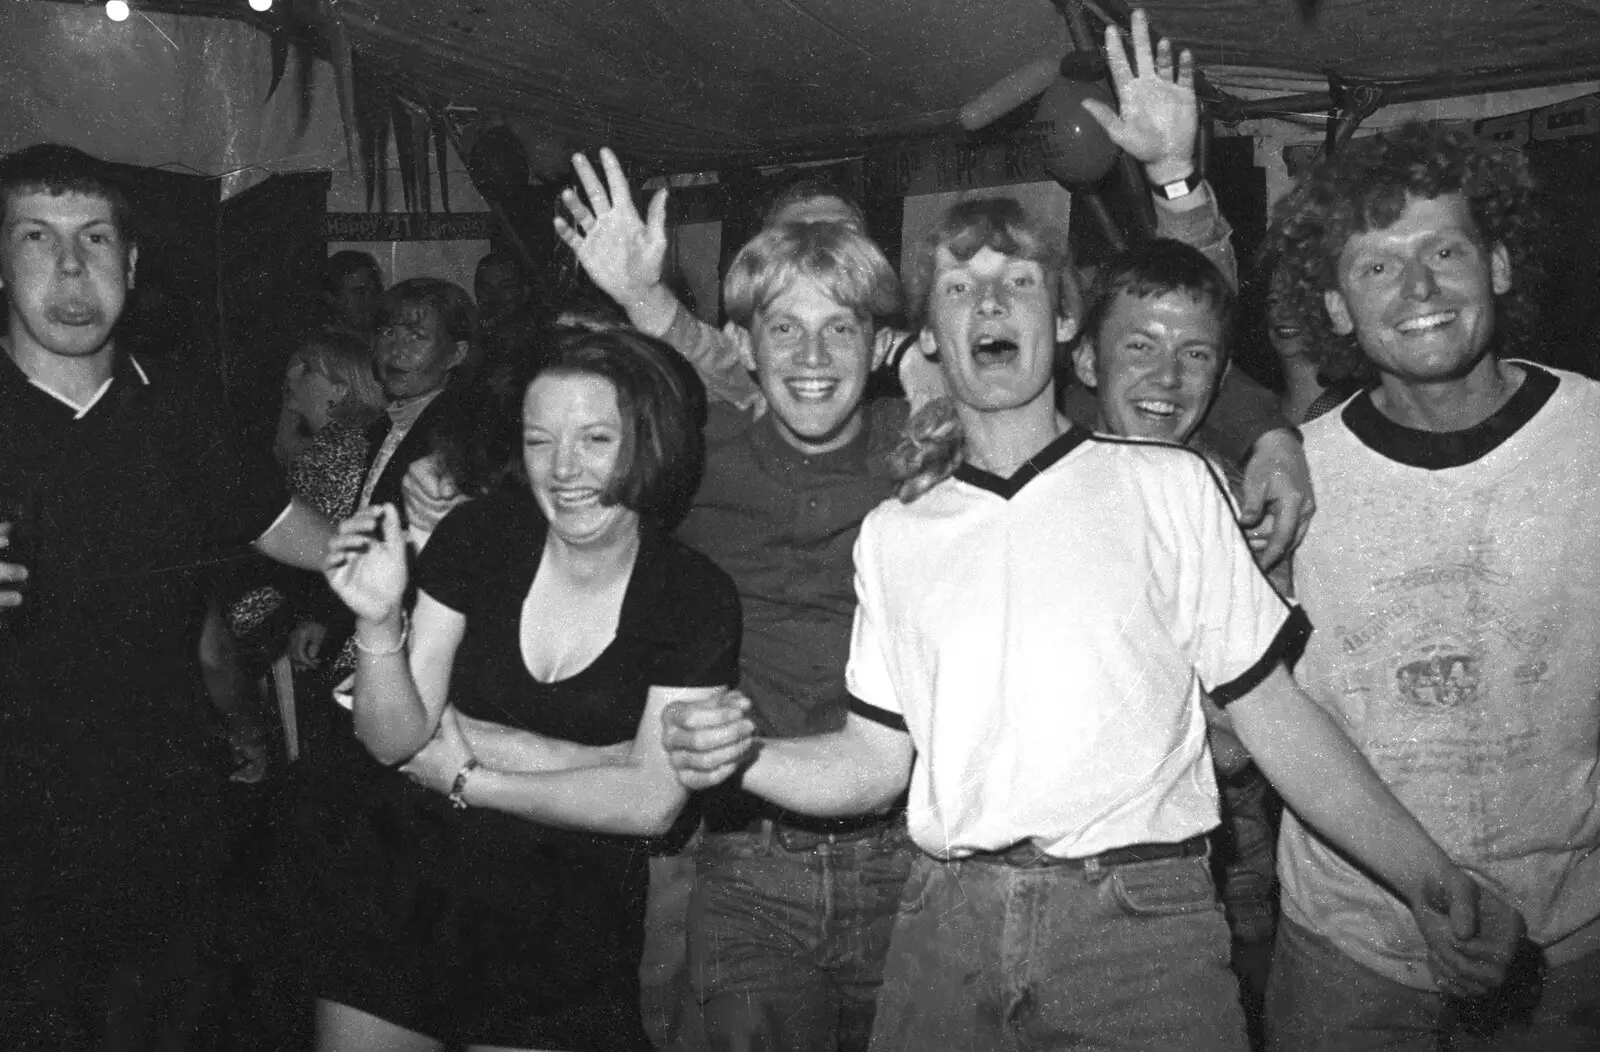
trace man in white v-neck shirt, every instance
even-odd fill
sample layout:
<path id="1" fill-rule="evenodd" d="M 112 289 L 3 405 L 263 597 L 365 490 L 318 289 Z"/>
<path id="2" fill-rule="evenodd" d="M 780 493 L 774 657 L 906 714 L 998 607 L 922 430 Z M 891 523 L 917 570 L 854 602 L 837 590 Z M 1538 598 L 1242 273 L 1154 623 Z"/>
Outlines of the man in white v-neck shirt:
<path id="1" fill-rule="evenodd" d="M 954 402 L 927 406 L 910 425 L 902 498 L 869 514 L 856 547 L 857 610 L 848 675 L 853 710 L 842 732 L 749 747 L 750 728 L 714 705 L 669 711 L 667 746 L 687 785 L 722 779 L 742 759 L 743 787 L 794 811 L 828 816 L 880 806 L 908 786 L 908 829 L 920 849 L 897 919 L 871 1043 L 875 1051 L 1056 1040 L 1065 1032 L 1096 1047 L 1244 1049 L 1244 1022 L 1227 968 L 1228 938 L 1205 861 L 1204 834 L 1217 824 L 1217 801 L 1199 692 L 1231 708 L 1239 735 L 1293 806 L 1404 893 L 1441 964 L 1470 987 L 1495 981 L 1509 951 L 1502 938 L 1468 939 L 1477 925 L 1476 889 L 1389 794 L 1337 727 L 1291 682 L 1284 666 L 1310 628 L 1257 571 L 1220 485 L 1200 456 L 1173 446 L 1102 439 L 1074 428 L 1053 409 L 1056 344 L 1075 335 L 1055 303 L 1056 276 L 1066 256 L 1059 232 L 1036 226 L 1014 200 L 996 197 L 957 204 L 930 240 L 911 283 L 924 353 L 937 356 Z M 1142 70 L 1158 62 L 1146 46 L 1138 56 Z"/>

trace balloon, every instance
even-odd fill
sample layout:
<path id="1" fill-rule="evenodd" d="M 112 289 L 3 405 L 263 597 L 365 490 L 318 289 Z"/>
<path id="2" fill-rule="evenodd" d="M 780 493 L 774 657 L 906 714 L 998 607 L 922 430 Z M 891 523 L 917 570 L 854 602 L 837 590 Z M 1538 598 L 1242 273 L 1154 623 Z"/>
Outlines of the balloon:
<path id="1" fill-rule="evenodd" d="M 1096 183 L 1106 175 L 1117 161 L 1119 150 L 1096 120 L 1082 105 L 1084 98 L 1094 98 L 1115 109 L 1116 103 L 1107 90 L 1095 82 L 1058 78 L 1043 92 L 1035 116 L 1035 123 L 1041 133 L 1040 139 L 1045 167 L 1061 182 L 1073 185 L 1088 185 Z"/>

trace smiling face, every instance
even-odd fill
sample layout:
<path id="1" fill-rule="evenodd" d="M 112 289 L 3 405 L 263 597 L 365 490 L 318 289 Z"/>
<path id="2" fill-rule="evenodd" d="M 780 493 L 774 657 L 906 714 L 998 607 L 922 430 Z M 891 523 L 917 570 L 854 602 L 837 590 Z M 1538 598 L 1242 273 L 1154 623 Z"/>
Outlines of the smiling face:
<path id="1" fill-rule="evenodd" d="M 862 401 L 870 368 L 874 329 L 870 321 L 834 299 L 818 280 L 802 274 L 753 316 L 751 327 L 752 357 L 746 362 L 756 373 L 781 436 L 793 447 L 810 455 L 840 449 L 860 433 L 862 426 Z"/>
<path id="2" fill-rule="evenodd" d="M 400 305 L 391 318 L 378 329 L 374 352 L 374 362 L 378 378 L 388 398 L 396 401 L 428 394 L 444 386 L 450 370 L 464 359 L 466 351 L 465 341 L 450 342 L 443 320 L 432 306 L 426 303 L 408 303 Z"/>
<path id="3" fill-rule="evenodd" d="M 138 250 L 126 243 L 116 225 L 111 204 L 105 197 L 76 193 L 26 192 L 13 194 L 4 209 L 4 228 L 0 232 L 0 282 L 10 303 L 9 335 L 13 353 L 87 357 L 108 349 L 112 329 L 121 315 L 134 275 Z"/>
<path id="4" fill-rule="evenodd" d="M 1494 332 L 1495 296 L 1511 290 L 1510 259 L 1504 247 L 1483 245 L 1465 197 L 1457 193 L 1429 199 L 1410 197 L 1400 217 L 1388 227 L 1351 236 L 1338 260 L 1338 289 L 1325 293 L 1325 303 L 1335 332 L 1356 335 L 1363 352 L 1381 372 L 1409 384 L 1439 383 L 1463 378 L 1485 362 Z"/>
<path id="5" fill-rule="evenodd" d="M 923 341 L 924 352 L 937 351 L 952 396 L 972 410 L 990 412 L 1014 409 L 1050 397 L 1057 342 L 1072 338 L 1073 324 L 1058 315 L 1041 263 L 1009 256 L 988 247 L 980 248 L 969 260 L 959 260 L 944 246 L 936 252 Z"/>
<path id="6" fill-rule="evenodd" d="M 1097 331 L 1074 350 L 1074 367 L 1081 382 L 1096 389 L 1103 428 L 1112 434 L 1181 443 L 1187 441 L 1201 421 L 1216 392 L 1225 366 L 1225 327 L 1216 310 L 1182 290 L 1151 297 L 1139 297 L 1123 291 L 1105 313 Z"/>
<path id="7" fill-rule="evenodd" d="M 619 504 L 602 502 L 615 471 L 625 436 L 615 387 L 605 378 L 586 373 L 546 372 L 530 383 L 523 400 L 523 461 L 533 495 L 556 539 L 576 547 L 598 546 L 625 540 L 638 530 L 639 514 Z"/>

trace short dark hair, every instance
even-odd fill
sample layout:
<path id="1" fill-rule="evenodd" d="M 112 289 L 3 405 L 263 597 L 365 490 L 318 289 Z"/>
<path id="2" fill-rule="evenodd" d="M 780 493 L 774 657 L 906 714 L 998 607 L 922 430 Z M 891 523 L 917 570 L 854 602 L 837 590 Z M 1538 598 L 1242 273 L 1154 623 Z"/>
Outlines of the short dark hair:
<path id="1" fill-rule="evenodd" d="M 792 205 L 816 199 L 830 199 L 837 200 L 844 204 L 852 222 L 861 232 L 866 233 L 865 213 L 862 207 L 852 194 L 825 178 L 805 177 L 790 183 L 780 189 L 770 198 L 762 212 L 762 227 L 768 227 L 774 224 L 781 212 Z"/>
<path id="2" fill-rule="evenodd" d="M 1535 254 L 1539 225 L 1534 202 L 1534 188 L 1526 158 L 1515 149 L 1477 140 L 1466 130 L 1410 122 L 1391 131 L 1347 142 L 1337 153 L 1318 162 L 1275 207 L 1263 250 L 1263 266 L 1283 266 L 1288 276 L 1287 299 L 1307 325 L 1321 373 L 1331 381 L 1371 375 L 1371 368 L 1355 336 L 1334 333 L 1324 303 L 1324 293 L 1338 289 L 1338 264 L 1346 243 L 1354 235 L 1384 229 L 1398 220 L 1410 198 L 1431 199 L 1459 193 L 1464 197 L 1483 245 L 1505 247 L 1515 279 L 1509 292 L 1496 296 L 1496 342 L 1504 357 L 1534 337 L 1539 267 Z"/>
<path id="3" fill-rule="evenodd" d="M 1081 331 L 1083 338 L 1096 339 L 1107 316 L 1118 297 L 1124 294 L 1140 299 L 1151 299 L 1181 292 L 1213 313 L 1221 324 L 1224 343 L 1222 349 L 1224 362 L 1231 342 L 1236 306 L 1236 295 L 1225 275 L 1203 254 L 1191 245 L 1168 238 L 1155 238 L 1116 255 L 1101 269 Z"/>
<path id="4" fill-rule="evenodd" d="M 381 269 L 375 257 L 369 253 L 357 250 L 346 249 L 332 254 L 326 259 L 323 270 L 324 292 L 330 295 L 336 295 L 342 291 L 344 279 L 349 275 L 361 271 L 368 271 L 374 276 L 381 291 L 383 282 Z"/>
<path id="5" fill-rule="evenodd" d="M 515 271 L 521 281 L 526 285 L 530 280 L 526 266 L 520 257 L 516 254 L 501 252 L 490 252 L 482 257 L 475 266 L 475 276 L 486 268 L 496 266 L 505 267 Z"/>
<path id="6" fill-rule="evenodd" d="M 380 327 L 390 323 L 404 307 L 425 305 L 431 307 L 443 324 L 449 341 L 472 343 L 476 338 L 476 309 L 472 299 L 461 287 L 451 282 L 434 278 L 410 278 L 395 284 L 385 291 L 380 302 L 378 321 Z"/>
<path id="7" fill-rule="evenodd" d="M 672 524 L 686 510 L 698 486 L 705 452 L 701 430 L 694 418 L 693 398 L 680 369 L 673 364 L 676 352 L 663 342 L 628 328 L 598 331 L 576 330 L 556 331 L 550 355 L 530 360 L 512 387 L 519 408 L 528 388 L 540 377 L 555 374 L 596 376 L 609 382 L 615 390 L 623 432 L 614 473 L 600 499 Z"/>
<path id="8" fill-rule="evenodd" d="M 1017 199 L 1006 196 L 970 198 L 952 205 L 932 231 L 918 244 L 907 270 L 906 298 L 909 317 L 916 327 L 924 325 L 939 249 L 947 249 L 956 260 L 966 262 L 985 247 L 1015 259 L 1038 262 L 1042 266 L 1053 303 L 1059 308 L 1061 275 L 1070 258 L 1064 229 L 1036 221 Z"/>
<path id="9" fill-rule="evenodd" d="M 110 204 L 113 222 L 126 246 L 137 244 L 137 231 L 131 206 L 125 190 L 106 162 L 73 147 L 54 143 L 39 143 L 13 152 L 0 159 L 0 227 L 4 227 L 7 212 L 14 197 L 27 193 L 45 193 L 54 197 L 71 193 L 102 198 Z"/>

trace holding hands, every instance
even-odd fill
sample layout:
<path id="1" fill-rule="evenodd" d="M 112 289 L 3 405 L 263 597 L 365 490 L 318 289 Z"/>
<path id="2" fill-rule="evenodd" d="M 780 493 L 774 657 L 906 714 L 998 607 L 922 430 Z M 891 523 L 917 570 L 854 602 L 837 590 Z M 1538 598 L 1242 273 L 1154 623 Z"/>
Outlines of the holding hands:
<path id="1" fill-rule="evenodd" d="M 449 795 L 454 787 L 455 779 L 474 754 L 461 729 L 454 709 L 446 706 L 433 737 L 401 769 L 402 774 L 418 785 L 442 795 Z"/>
<path id="2" fill-rule="evenodd" d="M 751 701 L 736 690 L 731 690 L 715 698 L 671 703 L 662 712 L 664 749 L 681 785 L 691 791 L 711 788 L 725 781 L 754 758 L 759 746 L 754 722 L 748 717 Z"/>
<path id="3" fill-rule="evenodd" d="M 1509 964 L 1527 929 L 1520 913 L 1493 889 L 1481 885 L 1460 867 L 1451 867 L 1446 878 L 1431 881 L 1423 890 L 1423 901 L 1410 907 L 1429 951 L 1429 958 L 1439 992 L 1448 996 L 1468 998 L 1491 993 L 1505 981 Z"/>

